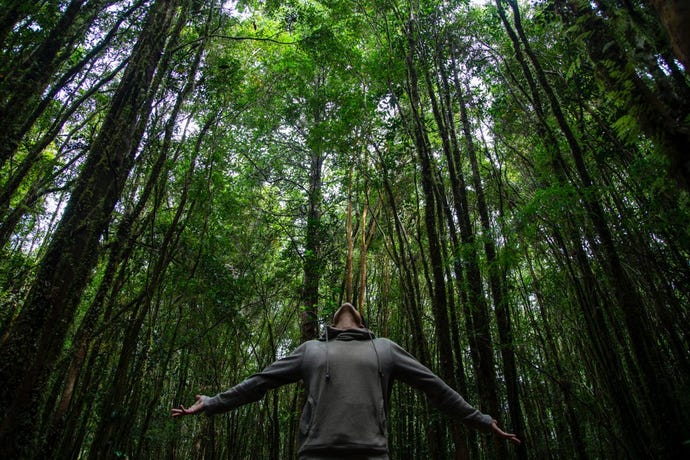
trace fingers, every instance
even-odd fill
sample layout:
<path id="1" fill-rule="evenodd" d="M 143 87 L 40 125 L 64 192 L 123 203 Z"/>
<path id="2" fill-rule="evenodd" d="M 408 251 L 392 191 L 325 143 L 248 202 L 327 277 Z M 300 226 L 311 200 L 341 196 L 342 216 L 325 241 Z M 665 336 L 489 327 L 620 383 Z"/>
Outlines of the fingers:
<path id="1" fill-rule="evenodd" d="M 199 408 L 196 408 L 196 403 L 188 408 L 186 408 L 182 405 L 176 408 L 172 408 L 171 410 L 171 414 L 173 417 L 177 417 L 185 415 L 191 415 L 197 413 L 199 410 Z"/>
<path id="2" fill-rule="evenodd" d="M 195 395 L 196 401 L 190 407 L 186 408 L 182 405 L 171 409 L 171 417 L 177 417 L 185 415 L 191 415 L 196 414 L 202 411 L 204 407 L 204 395 Z"/>
<path id="3" fill-rule="evenodd" d="M 512 442 L 517 445 L 521 444 L 521 440 L 514 434 L 505 432 L 498 427 L 496 420 L 495 419 L 492 423 L 492 428 L 495 434 L 500 437 L 508 440 Z"/>
<path id="4" fill-rule="evenodd" d="M 506 439 L 507 439 L 517 445 L 521 444 L 521 440 L 514 434 L 510 434 L 506 433 Z"/>
<path id="5" fill-rule="evenodd" d="M 177 408 L 172 408 L 171 413 L 172 417 L 176 417 L 189 414 L 189 411 L 182 405 L 181 405 Z"/>
<path id="6" fill-rule="evenodd" d="M 506 439 L 518 445 L 521 444 L 521 441 L 515 434 L 511 433 L 504 432 L 500 430 L 498 431 L 500 431 L 499 435 L 505 439 Z"/>

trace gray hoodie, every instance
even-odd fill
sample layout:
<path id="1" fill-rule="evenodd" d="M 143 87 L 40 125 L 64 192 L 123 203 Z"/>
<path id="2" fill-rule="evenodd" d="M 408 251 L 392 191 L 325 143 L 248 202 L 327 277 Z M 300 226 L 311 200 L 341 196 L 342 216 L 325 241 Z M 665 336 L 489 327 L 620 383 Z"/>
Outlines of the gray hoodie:
<path id="1" fill-rule="evenodd" d="M 487 432 L 491 431 L 492 418 L 469 405 L 461 396 L 397 344 L 385 338 L 375 338 L 369 330 L 363 329 L 340 330 L 329 327 L 321 339 L 305 342 L 290 355 L 275 362 L 229 390 L 204 400 L 204 412 L 209 415 L 227 411 L 262 398 L 268 389 L 302 380 L 306 386 L 307 399 L 300 422 L 300 454 L 384 454 L 388 452 L 386 418 L 392 381 L 400 380 L 425 393 L 430 402 L 440 410 L 459 419 L 473 428 Z"/>

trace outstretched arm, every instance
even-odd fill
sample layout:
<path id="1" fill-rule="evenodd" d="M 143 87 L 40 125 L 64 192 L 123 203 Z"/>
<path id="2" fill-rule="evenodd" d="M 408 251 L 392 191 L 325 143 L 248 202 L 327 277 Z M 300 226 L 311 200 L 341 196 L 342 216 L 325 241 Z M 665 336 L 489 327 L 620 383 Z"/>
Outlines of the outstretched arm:
<path id="1" fill-rule="evenodd" d="M 196 402 L 188 408 L 181 405 L 172 409 L 172 417 L 196 414 L 203 411 L 206 415 L 210 415 L 231 410 L 242 405 L 256 401 L 263 397 L 267 390 L 297 381 L 301 378 L 301 364 L 305 350 L 305 344 L 303 344 L 290 355 L 274 362 L 262 371 L 251 376 L 239 384 L 226 391 L 212 397 L 201 395 L 196 395 Z"/>
<path id="2" fill-rule="evenodd" d="M 468 426 L 483 432 L 492 432 L 493 417 L 481 412 L 469 404 L 452 388 L 425 366 L 418 361 L 408 352 L 394 342 L 390 342 L 393 362 L 393 378 L 401 381 L 425 393 L 430 403 L 437 408 L 451 416 L 459 419 Z"/>
<path id="3" fill-rule="evenodd" d="M 498 427 L 496 420 L 493 420 L 491 426 L 492 432 L 494 435 L 510 441 L 517 445 L 521 444 L 521 440 L 514 434 L 505 432 Z"/>
<path id="4" fill-rule="evenodd" d="M 390 342 L 393 362 L 393 377 L 402 381 L 424 392 L 433 405 L 452 416 L 460 418 L 465 424 L 481 431 L 488 432 L 517 444 L 521 442 L 514 434 L 505 432 L 498 427 L 497 421 L 468 404 L 460 395 L 426 367 L 417 361 L 414 357 L 401 347 L 393 342 Z"/>
<path id="5" fill-rule="evenodd" d="M 204 408 L 204 400 L 209 397 L 202 395 L 196 395 L 196 401 L 190 407 L 186 408 L 182 405 L 180 405 L 176 408 L 172 408 L 171 413 L 172 417 L 177 417 L 187 415 L 192 415 L 200 413 Z"/>

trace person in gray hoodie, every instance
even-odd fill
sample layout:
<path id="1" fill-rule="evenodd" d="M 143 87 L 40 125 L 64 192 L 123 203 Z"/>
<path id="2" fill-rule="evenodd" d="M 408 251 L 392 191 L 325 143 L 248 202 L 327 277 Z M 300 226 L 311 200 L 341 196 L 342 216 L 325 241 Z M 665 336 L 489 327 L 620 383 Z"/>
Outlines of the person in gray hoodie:
<path id="1" fill-rule="evenodd" d="M 396 343 L 385 338 L 375 338 L 373 333 L 364 326 L 360 313 L 349 303 L 345 303 L 335 313 L 332 326 L 328 326 L 321 339 L 304 342 L 290 355 L 276 361 L 265 369 L 226 391 L 213 396 L 197 395 L 195 403 L 187 409 L 182 405 L 172 409 L 172 417 L 202 413 L 209 415 L 225 412 L 262 398 L 269 389 L 303 380 L 307 397 L 299 425 L 299 460 L 335 459 L 388 460 L 388 441 L 386 419 L 392 383 L 399 380 L 425 393 L 432 405 L 478 431 L 489 432 L 518 444 L 520 440 L 513 434 L 502 431 L 493 418 L 469 405 L 460 395 Z"/>

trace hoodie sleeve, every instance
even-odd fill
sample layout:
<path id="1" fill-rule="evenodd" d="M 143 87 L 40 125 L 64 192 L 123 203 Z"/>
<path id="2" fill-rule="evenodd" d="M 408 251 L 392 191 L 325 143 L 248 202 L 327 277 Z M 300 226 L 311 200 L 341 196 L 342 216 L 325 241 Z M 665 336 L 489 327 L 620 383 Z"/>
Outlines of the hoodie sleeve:
<path id="1" fill-rule="evenodd" d="M 391 345 L 393 365 L 393 378 L 401 381 L 425 393 L 430 403 L 443 412 L 453 417 L 458 418 L 467 425 L 480 431 L 491 432 L 492 417 L 479 411 L 466 402 L 458 393 L 401 347 L 395 343 L 391 341 Z"/>
<path id="2" fill-rule="evenodd" d="M 300 380 L 302 376 L 301 367 L 307 343 L 303 343 L 290 355 L 274 362 L 262 371 L 251 376 L 242 382 L 224 392 L 218 394 L 212 397 L 204 397 L 204 411 L 206 415 L 211 415 L 232 410 L 242 405 L 260 400 L 268 390 Z"/>

